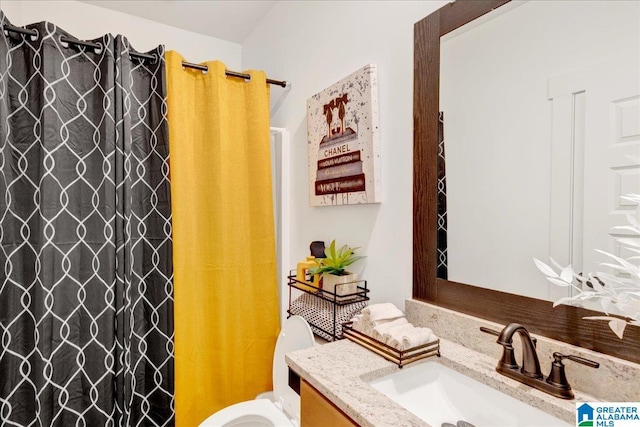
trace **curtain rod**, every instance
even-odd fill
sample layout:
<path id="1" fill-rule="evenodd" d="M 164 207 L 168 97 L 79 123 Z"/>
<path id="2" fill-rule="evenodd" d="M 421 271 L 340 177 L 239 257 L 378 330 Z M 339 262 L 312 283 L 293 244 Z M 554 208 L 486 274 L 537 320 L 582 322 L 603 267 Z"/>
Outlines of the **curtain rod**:
<path id="1" fill-rule="evenodd" d="M 90 48 L 97 49 L 101 49 L 102 45 L 99 43 L 88 42 L 65 36 L 61 36 L 60 39 L 63 43 L 68 43 Z M 4 26 L 4 30 L 26 35 L 33 36 L 38 36 L 39 34 L 37 30 L 33 29 L 27 29 L 11 25 L 5 24 Z M 134 52 L 130 52 L 129 55 L 134 58 L 141 59 L 151 60 L 155 62 L 157 59 L 157 55 L 153 54 L 147 54 Z"/>
<path id="2" fill-rule="evenodd" d="M 208 66 L 182 61 L 182 65 L 183 67 L 195 69 L 203 71 L 208 71 Z M 228 76 L 237 77 L 245 79 L 249 79 L 252 77 L 248 74 L 242 73 L 229 70 L 225 70 L 225 74 Z M 283 81 L 275 80 L 267 78 L 266 81 L 268 84 L 277 85 L 286 88 L 288 84 L 287 81 Z"/>
<path id="3" fill-rule="evenodd" d="M 59 39 L 63 42 L 96 49 L 102 48 L 102 44 L 83 41 L 73 38 L 63 36 Z M 32 36 L 39 36 L 38 31 L 34 29 L 28 29 L 6 24 L 3 27 L 5 31 L 10 31 L 21 34 Z M 142 60 L 151 60 L 154 64 L 157 60 L 157 55 L 153 54 L 130 52 L 130 57 Z M 182 61 L 182 66 L 203 71 L 208 71 L 208 66 Z M 224 73 L 229 76 L 247 79 L 252 77 L 248 74 L 227 70 Z M 277 85 L 286 88 L 287 86 L 287 82 L 267 78 L 266 81 L 268 84 Z"/>
<path id="4" fill-rule="evenodd" d="M 37 30 L 26 29 L 24 28 L 11 25 L 7 24 L 4 24 L 3 29 L 6 31 L 10 31 L 21 34 L 33 36 L 37 36 L 38 34 Z"/>

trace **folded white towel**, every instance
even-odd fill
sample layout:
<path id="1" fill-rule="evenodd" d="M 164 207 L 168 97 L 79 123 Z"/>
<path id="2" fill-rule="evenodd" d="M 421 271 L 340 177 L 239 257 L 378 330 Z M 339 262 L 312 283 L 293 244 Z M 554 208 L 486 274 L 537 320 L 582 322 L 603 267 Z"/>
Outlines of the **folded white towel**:
<path id="1" fill-rule="evenodd" d="M 373 322 L 381 320 L 394 319 L 399 318 L 404 316 L 404 313 L 391 303 L 382 303 L 370 305 L 362 310 L 362 314 L 370 321 Z"/>
<path id="2" fill-rule="evenodd" d="M 358 313 L 356 314 L 355 314 L 351 320 L 351 321 L 356 320 L 358 320 L 363 319 L 363 315 L 362 313 Z"/>
<path id="3" fill-rule="evenodd" d="M 386 344 L 391 346 L 397 349 L 397 345 L 394 344 L 394 342 L 402 342 L 402 337 L 411 330 L 415 329 L 415 326 L 410 323 L 405 323 L 403 324 L 397 325 L 386 330 L 382 336 L 382 341 Z"/>
<path id="4" fill-rule="evenodd" d="M 372 322 L 365 318 L 363 314 L 356 314 L 351 320 L 352 324 L 351 327 L 355 330 L 363 333 L 369 336 L 373 336 L 373 329 L 378 326 L 384 325 L 398 319 L 388 319 L 380 320 Z"/>
<path id="5" fill-rule="evenodd" d="M 390 329 L 396 326 L 402 325 L 408 323 L 407 319 L 403 317 L 398 318 L 386 323 L 374 327 L 372 331 L 372 335 L 374 338 L 384 342 L 384 334 Z"/>
<path id="6" fill-rule="evenodd" d="M 357 314 L 351 319 L 352 323 L 352 328 L 357 331 L 361 332 L 367 335 L 371 335 L 373 327 L 371 323 L 366 319 L 365 319 L 363 314 Z"/>
<path id="7" fill-rule="evenodd" d="M 366 321 L 369 322 L 371 324 L 372 328 L 392 322 L 395 320 L 399 319 L 397 318 L 393 318 L 395 319 L 385 319 L 374 321 Z"/>
<path id="8" fill-rule="evenodd" d="M 414 327 L 414 328 L 402 330 L 402 334 L 389 341 L 389 345 L 397 349 L 402 351 L 435 341 L 437 338 L 431 329 L 424 327 Z"/>

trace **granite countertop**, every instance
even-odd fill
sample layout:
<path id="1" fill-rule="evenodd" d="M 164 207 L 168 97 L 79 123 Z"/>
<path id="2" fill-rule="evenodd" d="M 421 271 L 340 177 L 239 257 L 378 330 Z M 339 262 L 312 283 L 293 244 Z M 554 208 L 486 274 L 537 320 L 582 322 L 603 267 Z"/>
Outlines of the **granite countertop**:
<path id="1" fill-rule="evenodd" d="M 399 369 L 397 365 L 346 339 L 286 354 L 287 363 L 296 373 L 319 391 L 329 400 L 360 425 L 386 427 L 427 426 L 429 425 L 372 387 L 367 382 L 395 372 Z M 409 369 L 413 366 L 426 361 L 436 361 L 544 411 L 571 424 L 575 423 L 575 401 L 598 401 L 591 396 L 575 391 L 576 400 L 567 400 L 559 399 L 498 374 L 495 370 L 497 361 L 491 357 L 447 340 L 441 339 L 440 346 L 442 357 L 435 356 L 407 365 L 402 369 Z"/>

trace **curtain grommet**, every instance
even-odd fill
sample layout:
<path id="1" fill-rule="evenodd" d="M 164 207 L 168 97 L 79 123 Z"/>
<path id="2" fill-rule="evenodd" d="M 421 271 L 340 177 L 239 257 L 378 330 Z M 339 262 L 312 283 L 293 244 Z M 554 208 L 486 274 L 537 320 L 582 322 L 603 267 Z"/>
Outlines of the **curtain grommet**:
<path id="1" fill-rule="evenodd" d="M 29 39 L 33 42 L 37 41 L 39 39 L 40 35 L 40 33 L 38 29 L 36 28 L 31 29 L 37 33 L 34 35 L 29 35 Z"/>
<path id="2" fill-rule="evenodd" d="M 58 36 L 58 41 L 63 48 L 67 49 L 70 47 L 70 43 L 62 40 L 64 36 L 62 34 Z"/>
<path id="3" fill-rule="evenodd" d="M 102 42 L 98 41 L 97 43 L 99 46 L 93 48 L 93 52 L 97 55 L 101 54 L 104 50 L 104 45 Z"/>
<path id="4" fill-rule="evenodd" d="M 100 55 L 103 51 L 104 53 L 104 44 L 101 43 L 103 42 L 95 42 L 98 43 L 98 47 L 94 47 L 93 49 L 93 53 L 97 54 L 95 55 Z"/>

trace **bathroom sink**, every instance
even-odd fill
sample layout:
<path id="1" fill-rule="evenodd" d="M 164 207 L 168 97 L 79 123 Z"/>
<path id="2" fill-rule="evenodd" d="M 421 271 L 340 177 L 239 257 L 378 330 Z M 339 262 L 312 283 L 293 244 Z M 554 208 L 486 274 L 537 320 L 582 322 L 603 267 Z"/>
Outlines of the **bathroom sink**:
<path id="1" fill-rule="evenodd" d="M 405 368 L 392 374 L 369 382 L 370 385 L 433 427 L 439 427 L 444 423 L 456 424 L 460 421 L 465 421 L 476 427 L 563 427 L 571 425 L 542 411 L 436 362 L 428 362 Z"/>

